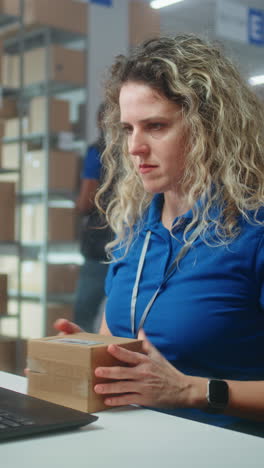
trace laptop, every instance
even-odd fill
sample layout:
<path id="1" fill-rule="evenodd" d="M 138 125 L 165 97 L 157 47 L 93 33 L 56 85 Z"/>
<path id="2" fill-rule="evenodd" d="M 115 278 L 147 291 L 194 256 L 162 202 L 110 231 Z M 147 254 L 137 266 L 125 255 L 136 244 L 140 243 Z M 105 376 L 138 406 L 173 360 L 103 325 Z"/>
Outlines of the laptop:
<path id="1" fill-rule="evenodd" d="M 4 441 L 9 439 L 28 436 L 48 432 L 77 428 L 91 423 L 97 420 L 97 416 L 91 414 L 68 408 L 33 397 L 0 387 L 0 441 Z"/>

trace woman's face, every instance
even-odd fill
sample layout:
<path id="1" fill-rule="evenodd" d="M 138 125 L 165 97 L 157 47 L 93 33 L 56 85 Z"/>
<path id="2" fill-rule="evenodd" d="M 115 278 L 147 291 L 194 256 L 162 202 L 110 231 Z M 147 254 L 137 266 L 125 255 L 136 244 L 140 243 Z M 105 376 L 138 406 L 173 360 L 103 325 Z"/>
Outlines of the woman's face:
<path id="1" fill-rule="evenodd" d="M 143 82 L 126 82 L 121 89 L 119 99 L 121 118 L 121 125 L 126 136 L 129 153 L 133 161 L 134 165 L 142 180 L 145 190 L 150 193 L 159 193 L 174 192 L 180 195 L 180 182 L 185 166 L 185 151 L 186 131 L 180 107 Z"/>

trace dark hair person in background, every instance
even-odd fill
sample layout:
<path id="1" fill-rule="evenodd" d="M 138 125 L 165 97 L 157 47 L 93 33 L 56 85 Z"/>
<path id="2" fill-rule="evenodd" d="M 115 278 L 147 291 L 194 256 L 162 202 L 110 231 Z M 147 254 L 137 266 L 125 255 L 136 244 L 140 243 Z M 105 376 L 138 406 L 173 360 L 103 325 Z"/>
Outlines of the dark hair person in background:
<path id="1" fill-rule="evenodd" d="M 115 181 L 111 200 L 106 211 L 107 220 L 117 237 L 106 246 L 112 260 L 106 280 L 107 306 L 100 333 L 143 338 L 145 354 L 135 353 L 110 344 L 108 349 L 124 366 L 96 368 L 95 374 L 110 381 L 95 386 L 95 391 L 105 396 L 106 405 L 138 404 L 162 409 L 166 412 L 225 427 L 246 426 L 248 420 L 264 421 L 264 209 L 264 115 L 262 106 L 231 63 L 216 46 L 192 35 L 179 35 L 174 38 L 163 37 L 147 41 L 132 51 L 129 57 L 119 56 L 112 67 L 106 87 L 106 149 L 102 158 L 108 172 L 98 197 Z M 57 329 L 70 333 L 79 329 L 73 324 L 60 319 L 55 325 Z"/>
<path id="2" fill-rule="evenodd" d="M 81 252 L 85 260 L 83 265 L 81 266 L 79 278 L 76 290 L 75 309 L 75 322 L 87 331 L 92 332 L 96 331 L 97 327 L 97 323 L 100 323 L 100 306 L 103 307 L 104 291 L 104 283 L 108 265 L 102 262 L 106 259 L 105 250 L 105 246 L 110 239 L 110 233 L 109 228 L 104 228 L 105 220 L 100 215 L 94 201 L 96 192 L 100 185 L 103 171 L 101 161 L 101 156 L 105 148 L 105 143 L 102 125 L 105 106 L 103 102 L 99 107 L 97 113 L 97 125 L 99 132 L 98 139 L 88 147 L 83 166 L 82 180 L 79 194 L 76 205 L 81 217 L 80 244 Z"/>

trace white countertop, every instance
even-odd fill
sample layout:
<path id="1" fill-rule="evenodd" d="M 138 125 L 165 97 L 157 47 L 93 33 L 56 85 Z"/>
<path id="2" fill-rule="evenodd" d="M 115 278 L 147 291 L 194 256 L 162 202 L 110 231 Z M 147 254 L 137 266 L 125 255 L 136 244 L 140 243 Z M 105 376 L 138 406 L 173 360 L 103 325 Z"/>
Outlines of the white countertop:
<path id="1" fill-rule="evenodd" d="M 41 436 L 20 440 L 0 443 L 0 463 L 3 468 L 27 468 L 31 467 L 42 468 L 98 468 L 108 467 L 119 468 L 192 468 L 198 467 L 207 468 L 264 468 L 264 439 L 191 421 L 150 410 L 134 407 L 123 407 L 96 413 L 99 417 L 98 421 L 76 431 Z M 0 372 L 0 386 L 26 393 L 26 378 Z"/>

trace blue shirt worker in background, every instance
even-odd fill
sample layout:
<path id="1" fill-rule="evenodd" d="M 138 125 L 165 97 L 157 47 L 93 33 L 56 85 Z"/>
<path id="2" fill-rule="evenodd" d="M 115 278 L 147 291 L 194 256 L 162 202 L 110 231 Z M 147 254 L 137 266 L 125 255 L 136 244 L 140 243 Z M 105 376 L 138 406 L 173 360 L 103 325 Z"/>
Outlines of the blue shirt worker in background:
<path id="1" fill-rule="evenodd" d="M 135 48 L 128 57 L 118 56 L 111 69 L 106 88 L 107 109 L 104 120 L 106 131 L 106 149 L 103 155 L 103 163 L 107 170 L 105 181 L 97 195 L 97 202 L 115 178 L 111 201 L 106 210 L 107 221 L 115 233 L 115 239 L 106 246 L 111 262 L 106 280 L 107 306 L 100 333 L 142 338 L 145 355 L 112 345 L 107 350 L 125 366 L 97 367 L 95 374 L 106 381 L 95 385 L 95 392 L 104 396 L 107 406 L 138 404 L 199 421 L 245 431 L 264 431 L 264 111 L 256 96 L 218 46 L 190 34 L 152 39 Z M 76 325 L 60 319 L 55 325 L 58 330 L 70 333 L 80 330 Z"/>
<path id="2" fill-rule="evenodd" d="M 102 175 L 102 171 L 101 156 L 105 148 L 105 144 L 102 126 L 102 120 L 105 106 L 103 102 L 99 107 L 97 114 L 97 124 L 99 132 L 98 140 L 89 146 L 84 160 L 81 186 L 79 196 L 76 203 L 76 206 L 81 216 L 80 242 L 81 252 L 84 258 L 84 263 L 81 267 L 76 291 L 75 310 L 75 320 L 78 325 L 89 332 L 97 331 L 100 321 L 100 312 L 104 305 L 104 283 L 108 265 L 102 262 L 106 260 L 105 251 L 105 244 L 110 240 L 109 228 L 104 228 L 105 222 L 100 215 L 95 205 L 94 201 L 96 192 L 99 186 Z"/>

